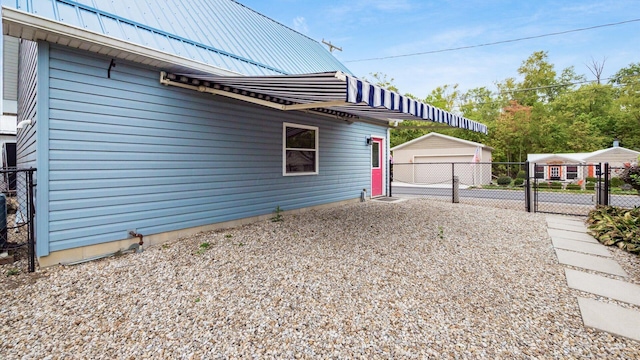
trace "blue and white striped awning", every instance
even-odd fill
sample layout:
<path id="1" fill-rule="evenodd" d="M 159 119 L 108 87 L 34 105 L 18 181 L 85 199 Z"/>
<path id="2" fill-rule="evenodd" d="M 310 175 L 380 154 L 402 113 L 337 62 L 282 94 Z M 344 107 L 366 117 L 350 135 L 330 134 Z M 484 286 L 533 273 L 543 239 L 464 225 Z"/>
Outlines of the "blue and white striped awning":
<path id="1" fill-rule="evenodd" d="M 353 121 L 364 120 L 387 124 L 391 121 L 406 120 L 419 120 L 435 122 L 459 128 L 487 134 L 486 125 L 409 98 L 340 72 L 294 75 L 260 76 L 213 76 L 190 74 L 167 74 L 162 71 L 160 82 L 166 85 L 171 85 L 230 97 L 282 110 L 309 111 L 326 114 Z"/>
<path id="2" fill-rule="evenodd" d="M 446 111 L 428 104 L 420 102 L 394 92 L 366 82 L 350 76 L 345 76 L 347 87 L 347 102 L 355 104 L 365 104 L 372 108 L 383 108 L 395 113 L 410 115 L 411 119 L 426 120 L 446 124 L 451 126 L 483 133 L 487 134 L 487 129 L 486 125 Z"/>

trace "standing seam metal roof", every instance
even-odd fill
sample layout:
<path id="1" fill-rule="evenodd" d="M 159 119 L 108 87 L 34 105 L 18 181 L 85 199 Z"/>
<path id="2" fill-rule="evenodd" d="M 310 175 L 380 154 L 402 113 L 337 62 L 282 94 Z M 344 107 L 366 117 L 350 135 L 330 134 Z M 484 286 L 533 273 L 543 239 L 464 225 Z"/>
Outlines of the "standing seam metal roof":
<path id="1" fill-rule="evenodd" d="M 2 0 L 2 5 L 108 36 L 128 41 L 249 76 L 312 73 L 334 71 L 352 73 L 318 42 L 254 11 L 233 0 L 11 0 Z"/>

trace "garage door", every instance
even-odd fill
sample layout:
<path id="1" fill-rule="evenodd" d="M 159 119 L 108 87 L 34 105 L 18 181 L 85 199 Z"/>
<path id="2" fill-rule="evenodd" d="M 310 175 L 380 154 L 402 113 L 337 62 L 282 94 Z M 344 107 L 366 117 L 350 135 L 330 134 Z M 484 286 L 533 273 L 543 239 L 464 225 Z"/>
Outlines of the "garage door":
<path id="1" fill-rule="evenodd" d="M 457 162 L 469 164 L 455 164 L 455 175 L 459 177 L 461 184 L 473 184 L 473 170 L 470 163 L 473 155 L 465 156 L 449 156 L 445 157 L 439 156 L 418 156 L 414 157 L 414 175 L 415 183 L 422 184 L 451 184 L 452 180 L 452 163 Z"/>

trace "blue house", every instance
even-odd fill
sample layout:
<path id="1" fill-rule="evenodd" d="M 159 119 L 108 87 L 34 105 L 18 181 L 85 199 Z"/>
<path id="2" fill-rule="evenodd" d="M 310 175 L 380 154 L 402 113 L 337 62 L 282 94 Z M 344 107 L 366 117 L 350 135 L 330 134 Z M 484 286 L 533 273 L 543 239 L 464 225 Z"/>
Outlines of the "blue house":
<path id="1" fill-rule="evenodd" d="M 486 126 L 361 81 L 317 42 L 232 0 L 178 0 L 169 2 L 118 0 L 2 0 L 3 34 L 20 39 L 19 59 L 18 121 L 26 125 L 18 131 L 17 159 L 19 167 L 36 167 L 36 252 L 41 266 L 94 258 L 120 250 L 139 241 L 131 235 L 143 234 L 145 246 L 201 231 L 269 218 L 276 207 L 292 211 L 359 200 L 364 188 L 368 197 L 386 195 L 389 129 L 397 118 L 432 121 L 486 133 Z"/>

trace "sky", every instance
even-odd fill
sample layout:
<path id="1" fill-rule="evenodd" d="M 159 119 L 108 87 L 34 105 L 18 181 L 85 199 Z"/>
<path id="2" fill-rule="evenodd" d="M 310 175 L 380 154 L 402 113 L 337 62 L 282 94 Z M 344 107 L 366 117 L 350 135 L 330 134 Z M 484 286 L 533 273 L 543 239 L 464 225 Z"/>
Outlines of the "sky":
<path id="1" fill-rule="evenodd" d="M 559 74 L 565 67 L 574 66 L 576 73 L 585 75 L 587 79 L 594 79 L 586 64 L 605 62 L 602 77 L 608 77 L 632 63 L 640 63 L 640 0 L 557 0 L 515 1 L 501 0 L 352 0 L 348 1 L 328 0 L 236 0 L 244 5 L 318 41 L 326 40 L 343 49 L 332 53 L 358 77 L 372 80 L 371 73 L 381 73 L 390 78 L 402 94 L 409 93 L 422 99 L 438 86 L 457 84 L 462 92 L 481 86 L 497 91 L 495 84 L 511 77 L 519 79 L 517 69 L 534 51 L 547 51 L 549 60 Z M 412 56 L 403 55 L 497 42 L 621 22 L 637 20 L 623 24 L 533 39 L 467 49 Z M 392 56 L 388 59 L 364 60 Z"/>

